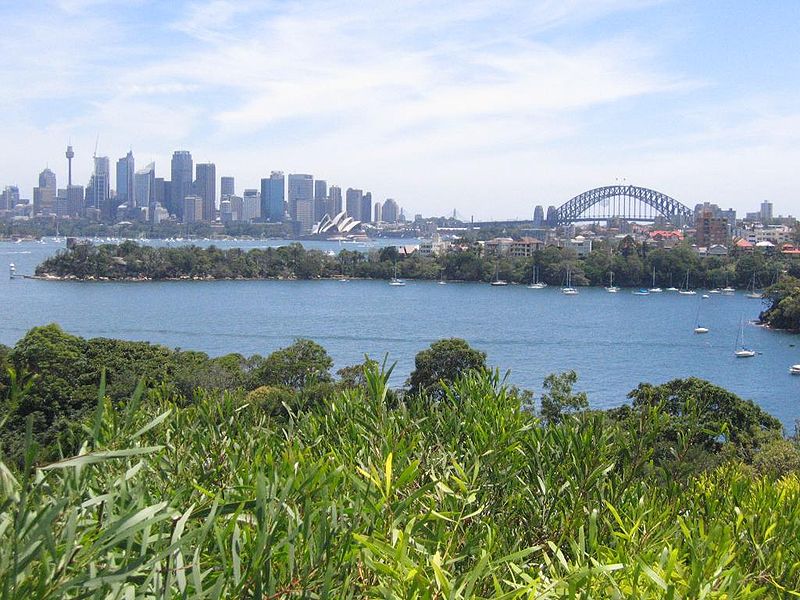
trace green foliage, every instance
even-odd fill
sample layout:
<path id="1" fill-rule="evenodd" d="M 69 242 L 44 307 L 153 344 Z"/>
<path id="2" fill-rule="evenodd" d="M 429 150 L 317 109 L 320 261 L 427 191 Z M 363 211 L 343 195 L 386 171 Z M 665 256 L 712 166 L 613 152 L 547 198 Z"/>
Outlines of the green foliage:
<path id="1" fill-rule="evenodd" d="M 275 417 L 286 417 L 296 407 L 297 393 L 293 390 L 284 387 L 272 386 L 261 386 L 247 393 L 245 401 L 266 414 Z"/>
<path id="2" fill-rule="evenodd" d="M 252 372 L 251 385 L 274 385 L 297 389 L 302 388 L 313 382 L 326 382 L 331 380 L 330 370 L 333 365 L 333 361 L 322 346 L 310 340 L 304 339 L 298 339 L 290 346 L 272 353 Z"/>
<path id="3" fill-rule="evenodd" d="M 777 283 L 769 287 L 764 293 L 769 306 L 760 316 L 761 321 L 766 323 L 770 326 L 779 329 L 786 329 L 794 331 L 800 331 L 800 279 L 792 276 L 786 276 L 779 279 Z"/>
<path id="4" fill-rule="evenodd" d="M 450 338 L 437 341 L 431 344 L 429 348 L 419 352 L 415 358 L 415 368 L 410 375 L 407 384 L 411 394 L 426 394 L 434 398 L 440 398 L 443 394 L 442 383 L 451 383 L 470 371 L 486 371 L 486 354 L 481 351 L 471 348 L 465 340 L 457 338 Z"/>
<path id="5" fill-rule="evenodd" d="M 753 456 L 753 467 L 760 473 L 769 475 L 773 478 L 777 478 L 792 474 L 800 474 L 800 448 L 797 441 L 779 438 L 766 441 Z"/>
<path id="6" fill-rule="evenodd" d="M 550 423 L 559 423 L 566 415 L 584 411 L 588 408 L 588 399 L 585 392 L 573 393 L 573 388 L 578 379 L 576 371 L 572 370 L 559 374 L 550 374 L 544 379 L 543 386 L 544 390 L 541 400 L 541 416 Z"/>
<path id="7" fill-rule="evenodd" d="M 800 586 L 800 481 L 795 474 L 779 479 L 730 463 L 679 483 L 670 471 L 652 467 L 650 427 L 662 417 L 651 406 L 643 419 L 618 421 L 593 412 L 545 425 L 524 411 L 494 373 L 472 371 L 444 387 L 440 402 L 409 396 L 394 410 L 385 403 L 388 374 L 373 365 L 365 371 L 366 387 L 337 392 L 285 422 L 271 418 L 256 398 L 273 396 L 273 391 L 197 394 L 195 403 L 183 406 L 169 392 L 138 389 L 119 411 L 112 408 L 102 387 L 79 454 L 37 469 L 28 462 L 16 473 L 0 464 L 0 587 L 5 598 L 326 598 L 671 598 L 744 599 L 790 597 Z"/>

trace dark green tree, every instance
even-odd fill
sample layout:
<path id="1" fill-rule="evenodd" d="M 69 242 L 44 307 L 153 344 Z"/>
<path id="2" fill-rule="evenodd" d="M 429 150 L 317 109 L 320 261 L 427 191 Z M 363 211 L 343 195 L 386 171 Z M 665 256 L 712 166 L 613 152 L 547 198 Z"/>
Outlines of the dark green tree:
<path id="1" fill-rule="evenodd" d="M 558 374 L 550 374 L 544 379 L 543 386 L 544 391 L 541 400 L 541 415 L 548 423 L 557 423 L 562 421 L 565 415 L 584 411 L 589 407 L 586 392 L 574 393 L 573 388 L 577 380 L 577 373 L 573 370 Z"/>
<path id="2" fill-rule="evenodd" d="M 410 393 L 415 394 L 425 393 L 435 398 L 441 397 L 443 391 L 440 382 L 453 382 L 463 374 L 473 370 L 482 371 L 486 370 L 486 354 L 481 351 L 471 348 L 465 340 L 457 338 L 449 338 L 432 343 L 429 348 L 419 352 L 415 358 L 415 368 L 412 372 L 407 382 Z"/>
<path id="3" fill-rule="evenodd" d="M 330 370 L 333 365 L 333 361 L 322 346 L 310 340 L 304 339 L 298 339 L 290 346 L 276 351 L 269 355 L 260 366 L 253 371 L 251 381 L 251 387 L 266 386 L 282 386 L 294 389 L 301 389 L 311 382 L 326 382 L 331 380 Z"/>

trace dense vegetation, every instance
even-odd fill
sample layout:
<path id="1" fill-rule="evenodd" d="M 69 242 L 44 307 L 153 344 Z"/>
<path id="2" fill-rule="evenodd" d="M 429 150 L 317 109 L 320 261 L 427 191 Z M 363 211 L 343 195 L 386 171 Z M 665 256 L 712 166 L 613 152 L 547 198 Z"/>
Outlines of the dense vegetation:
<path id="1" fill-rule="evenodd" d="M 83 279 L 262 278 L 287 278 L 310 279 L 346 276 L 350 277 L 390 279 L 397 268 L 399 276 L 410 279 L 442 279 L 462 281 L 491 281 L 495 275 L 509 282 L 526 283 L 531 281 L 534 266 L 538 267 L 541 279 L 552 286 L 562 284 L 568 268 L 576 285 L 606 285 L 613 270 L 615 283 L 622 286 L 650 286 L 653 267 L 656 271 L 656 284 L 663 286 L 682 286 L 688 272 L 692 286 L 712 288 L 729 285 L 745 288 L 755 279 L 759 286 L 775 282 L 782 272 L 800 277 L 800 261 L 757 252 L 722 258 L 716 257 L 701 258 L 688 246 L 680 246 L 671 250 L 650 249 L 627 238 L 615 249 L 599 243 L 585 259 L 579 259 L 572 250 L 550 246 L 538 251 L 530 258 L 497 257 L 484 255 L 478 246 L 436 257 L 423 257 L 416 253 L 406 256 L 401 254 L 396 247 L 387 247 L 367 253 L 343 250 L 335 257 L 317 250 L 307 250 L 297 243 L 278 248 L 244 250 L 189 246 L 158 248 L 127 242 L 117 245 L 81 245 L 48 259 L 37 268 L 37 274 Z"/>
<path id="2" fill-rule="evenodd" d="M 769 305 L 760 315 L 761 321 L 772 327 L 796 332 L 800 331 L 800 280 L 796 277 L 789 276 L 781 278 L 776 284 L 769 287 L 764 294 Z"/>
<path id="3" fill-rule="evenodd" d="M 187 393 L 171 382 L 184 360 L 198 377 L 214 360 L 146 345 L 129 347 L 137 357 L 122 367 L 124 341 L 71 339 L 53 326 L 34 330 L 2 359 L 15 365 L 4 384 L 3 436 L 19 427 L 15 416 L 25 414 L 26 440 L 20 461 L 9 462 L 4 438 L 0 468 L 0 583 L 4 598 L 288 598 L 292 597 L 403 598 L 779 598 L 800 590 L 800 452 L 795 441 L 783 438 L 778 422 L 751 403 L 697 378 L 656 386 L 644 384 L 630 394 L 631 404 L 608 412 L 589 412 L 585 397 L 572 391 L 575 374 L 552 375 L 546 385 L 546 414 L 537 415 L 529 395 L 505 387 L 496 374 L 487 371 L 481 355 L 460 340 L 443 340 L 419 355 L 412 378 L 416 392 L 388 389 L 389 370 L 370 361 L 343 371 L 335 383 L 323 350 L 307 340 L 237 370 L 247 383 L 206 384 Z M 87 374 L 82 386 L 97 378 L 99 393 L 72 433 L 77 450 L 52 463 L 36 452 L 33 405 L 40 410 L 59 386 L 78 386 L 66 365 L 76 361 Z M 122 396 L 123 372 L 145 376 L 131 396 Z M 58 403 L 73 397 L 62 389 Z"/>

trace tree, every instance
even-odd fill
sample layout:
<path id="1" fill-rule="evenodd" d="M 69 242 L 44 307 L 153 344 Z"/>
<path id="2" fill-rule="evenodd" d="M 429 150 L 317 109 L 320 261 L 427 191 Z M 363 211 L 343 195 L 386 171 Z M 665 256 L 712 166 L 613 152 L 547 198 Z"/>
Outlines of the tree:
<path id="1" fill-rule="evenodd" d="M 298 339 L 290 346 L 276 351 L 269 355 L 260 366 L 253 371 L 251 386 L 256 387 L 265 385 L 272 386 L 283 386 L 294 389 L 301 389 L 311 382 L 326 382 L 331 380 L 330 369 L 333 365 L 333 361 L 322 346 L 310 340 L 304 339 Z"/>
<path id="2" fill-rule="evenodd" d="M 577 381 L 577 373 L 573 370 L 558 374 L 550 374 L 544 379 L 543 386 L 544 390 L 541 400 L 541 416 L 550 423 L 562 422 L 564 415 L 583 411 L 588 408 L 588 400 L 585 392 L 573 393 L 573 387 Z"/>
<path id="3" fill-rule="evenodd" d="M 481 351 L 471 348 L 465 340 L 457 338 L 449 338 L 432 343 L 429 348 L 419 352 L 415 358 L 415 368 L 407 382 L 411 394 L 428 394 L 435 398 L 441 397 L 442 393 L 441 382 L 453 382 L 463 374 L 473 370 L 486 371 L 486 354 Z"/>

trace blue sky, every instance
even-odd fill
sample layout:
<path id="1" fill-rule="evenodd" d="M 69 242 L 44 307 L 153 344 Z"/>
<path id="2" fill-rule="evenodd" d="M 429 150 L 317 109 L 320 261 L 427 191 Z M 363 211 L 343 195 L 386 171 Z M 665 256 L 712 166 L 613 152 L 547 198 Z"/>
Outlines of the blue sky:
<path id="1" fill-rule="evenodd" d="M 76 152 L 74 171 L 78 184 L 87 181 L 97 135 L 100 153 L 115 160 L 132 147 L 138 166 L 156 160 L 157 175 L 167 177 L 172 150 L 191 149 L 196 161 L 215 161 L 218 175 L 235 175 L 238 190 L 254 186 L 271 170 L 311 173 L 334 184 L 371 190 L 376 200 L 394 196 L 409 213 L 450 214 L 455 207 L 464 218 L 528 218 L 535 204 L 560 204 L 581 191 L 620 180 L 661 190 L 691 206 L 704 200 L 745 211 L 770 198 L 779 214 L 800 213 L 800 1 L 507 0 L 458 2 L 234 1 L 60 0 L 29 2 L 0 0 L 0 82 L 0 186 L 17 182 L 29 198 L 38 172 L 48 164 L 65 184 L 64 146 L 71 140 Z"/>

